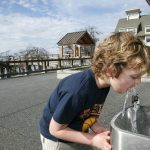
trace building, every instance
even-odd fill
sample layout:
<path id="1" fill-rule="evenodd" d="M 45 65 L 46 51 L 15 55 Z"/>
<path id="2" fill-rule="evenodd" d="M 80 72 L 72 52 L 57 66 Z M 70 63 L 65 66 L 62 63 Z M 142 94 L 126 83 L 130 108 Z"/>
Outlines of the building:
<path id="1" fill-rule="evenodd" d="M 118 23 L 116 27 L 115 32 L 133 32 L 135 34 L 149 46 L 150 46 L 150 14 L 148 15 L 141 15 L 141 10 L 139 9 L 136 9 L 132 10 L 126 11 L 126 16 L 127 14 L 126 18 L 119 19 Z"/>
<path id="2" fill-rule="evenodd" d="M 57 43 L 59 47 L 60 51 L 60 58 L 79 57 L 81 57 L 92 56 L 95 46 L 95 42 L 91 36 L 87 31 L 79 31 L 81 32 L 76 32 L 68 33 Z"/>

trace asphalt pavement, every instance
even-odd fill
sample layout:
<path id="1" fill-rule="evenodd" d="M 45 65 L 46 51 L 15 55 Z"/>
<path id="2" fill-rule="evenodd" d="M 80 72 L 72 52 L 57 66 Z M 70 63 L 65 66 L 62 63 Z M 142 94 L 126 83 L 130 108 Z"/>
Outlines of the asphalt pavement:
<path id="1" fill-rule="evenodd" d="M 41 146 L 39 134 L 39 119 L 42 112 L 43 108 L 47 101 L 50 94 L 56 86 L 59 81 L 57 78 L 56 72 L 51 72 L 51 73 L 36 75 L 29 76 L 16 78 L 6 79 L 0 80 L 0 150 L 41 150 Z M 125 94 L 121 95 L 117 94 L 110 90 L 106 101 L 103 108 L 99 121 L 106 127 L 110 128 L 110 122 L 113 116 L 122 110 L 125 97 Z M 150 105 L 150 82 L 144 81 L 141 85 L 137 87 L 137 92 L 140 98 L 142 105 Z M 129 104 L 130 106 L 130 101 Z"/>

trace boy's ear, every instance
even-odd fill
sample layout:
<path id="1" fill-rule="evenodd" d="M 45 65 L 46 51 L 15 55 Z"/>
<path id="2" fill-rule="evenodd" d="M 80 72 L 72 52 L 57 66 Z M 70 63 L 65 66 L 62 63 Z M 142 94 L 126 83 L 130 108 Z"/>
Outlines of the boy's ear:
<path id="1" fill-rule="evenodd" d="M 112 69 L 108 68 L 105 70 L 105 73 L 108 78 L 109 77 L 113 77 L 114 75 Z"/>
<path id="2" fill-rule="evenodd" d="M 108 69 L 105 69 L 105 73 L 107 77 L 112 77 L 112 72 L 110 68 L 106 68 Z"/>

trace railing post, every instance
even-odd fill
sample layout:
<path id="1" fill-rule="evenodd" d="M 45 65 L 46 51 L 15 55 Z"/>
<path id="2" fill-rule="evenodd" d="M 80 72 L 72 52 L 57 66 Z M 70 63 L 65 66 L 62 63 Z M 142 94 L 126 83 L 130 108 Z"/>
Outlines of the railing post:
<path id="1" fill-rule="evenodd" d="M 28 65 L 28 61 L 24 62 L 26 63 L 26 72 L 28 76 L 29 74 L 29 70 Z"/>
<path id="2" fill-rule="evenodd" d="M 10 70 L 10 68 L 9 64 L 10 66 L 9 62 L 6 62 L 6 68 L 7 74 L 7 78 L 10 78 L 11 77 L 10 72 L 11 74 Z"/>
<path id="3" fill-rule="evenodd" d="M 0 67 L 1 75 L 2 80 L 4 77 L 5 68 L 2 62 L 1 61 Z"/>
<path id="4" fill-rule="evenodd" d="M 83 65 L 83 58 L 80 58 L 80 63 L 82 67 Z"/>
<path id="5" fill-rule="evenodd" d="M 44 64 L 45 72 L 46 74 L 47 72 L 46 60 L 44 60 Z"/>
<path id="6" fill-rule="evenodd" d="M 73 62 L 74 62 L 72 57 L 71 64 L 73 68 Z"/>
<path id="7" fill-rule="evenodd" d="M 61 59 L 59 59 L 59 67 L 61 68 L 62 67 L 61 63 Z"/>

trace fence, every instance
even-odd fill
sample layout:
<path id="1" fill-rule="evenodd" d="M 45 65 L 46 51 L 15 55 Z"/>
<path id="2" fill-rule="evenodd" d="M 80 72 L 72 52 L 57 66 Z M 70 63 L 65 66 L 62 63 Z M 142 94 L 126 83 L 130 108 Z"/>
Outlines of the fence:
<path id="1" fill-rule="evenodd" d="M 42 72 L 47 73 L 45 72 L 51 71 L 65 69 L 74 68 L 79 67 L 90 66 L 91 62 L 91 58 L 89 57 L 87 58 L 66 58 L 68 59 L 61 58 L 53 59 L 35 60 L 20 60 L 0 61 L 0 77 L 1 79 L 6 78 L 8 78 L 21 75 L 29 75 L 35 73 Z"/>

